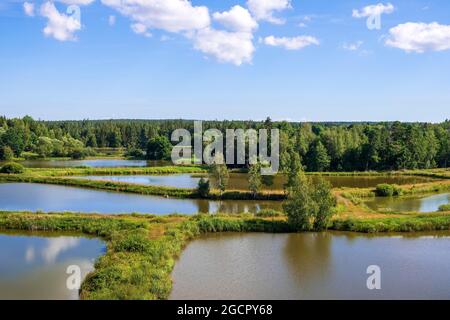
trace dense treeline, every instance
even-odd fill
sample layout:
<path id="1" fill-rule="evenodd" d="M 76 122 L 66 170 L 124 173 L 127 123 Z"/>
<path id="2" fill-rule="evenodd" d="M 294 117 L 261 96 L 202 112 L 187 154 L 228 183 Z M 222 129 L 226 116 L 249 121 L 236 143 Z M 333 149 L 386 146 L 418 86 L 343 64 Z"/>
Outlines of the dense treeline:
<path id="1" fill-rule="evenodd" d="M 391 123 L 304 123 L 272 122 L 269 118 L 265 121 L 203 121 L 203 129 L 216 128 L 223 132 L 227 129 L 246 129 L 277 128 L 281 130 L 280 141 L 281 148 L 280 159 L 282 169 L 287 169 L 293 161 L 293 157 L 299 158 L 307 171 L 355 171 L 378 170 L 419 169 L 439 167 L 447 167 L 450 162 L 450 120 L 439 124 L 389 122 Z M 42 156 L 74 156 L 89 153 L 90 148 L 123 147 L 129 150 L 129 154 L 145 156 L 145 150 L 150 158 L 167 157 L 168 142 L 174 129 L 184 128 L 193 133 L 193 121 L 185 120 L 127 120 L 37 121 L 28 116 L 21 119 L 8 119 L 0 116 L 0 158 L 11 152 L 17 157 L 29 152 Z"/>

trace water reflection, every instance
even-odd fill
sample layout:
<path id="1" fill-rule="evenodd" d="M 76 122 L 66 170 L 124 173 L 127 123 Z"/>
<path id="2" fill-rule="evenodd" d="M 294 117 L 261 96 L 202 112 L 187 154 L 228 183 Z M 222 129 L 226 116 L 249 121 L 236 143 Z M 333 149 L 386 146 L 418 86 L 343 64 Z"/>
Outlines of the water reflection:
<path id="1" fill-rule="evenodd" d="M 179 199 L 123 193 L 119 193 L 62 186 L 26 183 L 7 183 L 0 185 L 0 210 L 24 211 L 24 210 L 49 212 L 54 211 L 64 211 L 110 213 L 128 213 L 133 212 L 159 214 L 184 213 L 182 214 L 211 213 L 221 212 L 229 213 L 256 212 L 261 209 L 270 208 L 281 211 L 282 202 L 270 201 L 234 201 L 230 200 L 222 201 L 213 201 L 198 199 Z"/>
<path id="2" fill-rule="evenodd" d="M 450 193 L 445 193 L 443 194 L 438 194 L 430 196 L 416 197 L 399 198 L 393 197 L 377 197 L 373 199 L 369 200 L 365 202 L 367 206 L 373 210 L 387 211 L 408 212 L 434 212 L 438 210 L 440 206 L 446 204 L 450 203 Z"/>
<path id="3" fill-rule="evenodd" d="M 27 160 L 19 162 L 26 167 L 33 168 L 60 168 L 79 167 L 83 166 L 90 167 L 147 167 L 162 166 L 171 165 L 171 163 L 166 161 L 155 161 L 137 160 L 115 159 L 93 159 L 89 160 Z"/>
<path id="4" fill-rule="evenodd" d="M 188 245 L 177 263 L 173 272 L 174 285 L 171 299 L 448 299 L 450 295 L 450 257 L 447 252 L 450 242 L 450 232 L 426 234 L 390 235 L 379 236 L 329 232 L 325 233 L 280 234 L 216 234 L 206 235 Z M 371 291 L 366 288 L 367 266 L 376 264 L 380 266 L 382 271 L 382 291 Z"/>
<path id="5" fill-rule="evenodd" d="M 53 233 L 38 233 L 24 232 L 16 233 L 0 231 L 0 299 L 78 299 L 78 290 L 67 290 L 66 285 L 67 276 L 66 272 L 68 265 L 76 265 L 80 267 L 83 277 L 93 270 L 94 260 L 104 252 L 105 246 L 100 240 L 83 238 L 76 236 L 59 236 Z"/>

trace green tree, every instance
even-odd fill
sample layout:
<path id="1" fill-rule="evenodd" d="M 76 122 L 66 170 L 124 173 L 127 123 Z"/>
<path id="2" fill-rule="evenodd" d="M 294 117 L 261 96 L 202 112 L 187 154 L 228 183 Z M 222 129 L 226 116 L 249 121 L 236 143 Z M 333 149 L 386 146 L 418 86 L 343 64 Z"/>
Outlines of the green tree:
<path id="1" fill-rule="evenodd" d="M 147 148 L 147 159 L 152 160 L 170 160 L 171 157 L 172 145 L 167 137 L 163 136 L 157 136 L 153 138 L 152 138 L 148 141 Z"/>
<path id="2" fill-rule="evenodd" d="M 317 141 L 313 147 L 310 154 L 309 155 L 309 163 L 308 167 L 309 171 L 320 172 L 327 171 L 329 168 L 331 160 L 327 152 L 327 150 L 324 146 L 321 141 Z"/>
<path id="3" fill-rule="evenodd" d="M 295 185 L 296 181 L 297 181 L 298 175 L 303 169 L 300 158 L 299 154 L 294 152 L 289 155 L 289 160 L 288 165 L 285 171 L 286 171 L 287 177 L 287 181 L 285 185 L 285 189 L 287 189 Z"/>
<path id="4" fill-rule="evenodd" d="M 229 173 L 226 164 L 222 163 L 223 164 L 214 164 L 211 166 L 210 173 L 214 180 L 216 181 L 218 189 L 223 193 L 226 189 L 228 185 L 229 179 Z"/>
<path id="5" fill-rule="evenodd" d="M 333 214 L 336 205 L 336 201 L 331 191 L 331 185 L 326 181 L 320 178 L 318 182 L 313 185 L 310 179 L 305 176 L 303 172 L 299 172 L 296 178 L 293 186 L 288 189 L 288 198 L 282 206 L 288 217 L 288 221 L 292 228 L 297 231 L 312 230 L 320 231 L 327 228 L 329 221 Z"/>
<path id="6" fill-rule="evenodd" d="M 258 163 L 251 166 L 249 172 L 249 188 L 252 193 L 253 197 L 255 197 L 261 189 L 262 185 L 261 165 Z"/>

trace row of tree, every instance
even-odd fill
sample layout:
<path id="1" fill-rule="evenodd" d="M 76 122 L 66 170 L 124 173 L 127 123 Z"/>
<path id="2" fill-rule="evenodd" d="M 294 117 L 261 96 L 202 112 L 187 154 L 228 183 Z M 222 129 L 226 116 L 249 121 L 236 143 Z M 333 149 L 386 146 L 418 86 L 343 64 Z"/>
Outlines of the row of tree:
<path id="1" fill-rule="evenodd" d="M 288 172 L 292 157 L 299 157 L 306 171 L 354 171 L 377 170 L 422 169 L 448 166 L 450 162 L 450 120 L 439 124 L 390 122 L 384 123 L 306 123 L 272 122 L 269 117 L 266 121 L 203 121 L 203 129 L 216 128 L 225 133 L 225 129 L 280 129 L 280 164 L 283 171 Z M 170 136 L 175 129 L 183 128 L 189 130 L 194 137 L 193 121 L 183 120 L 130 120 L 36 121 L 29 117 L 21 119 L 8 119 L 0 116 L 0 146 L 8 146 L 17 157 L 24 151 L 31 151 L 44 156 L 63 155 L 82 148 L 122 147 L 128 149 L 130 155 L 137 157 L 146 157 L 150 159 L 169 159 L 172 146 Z"/>

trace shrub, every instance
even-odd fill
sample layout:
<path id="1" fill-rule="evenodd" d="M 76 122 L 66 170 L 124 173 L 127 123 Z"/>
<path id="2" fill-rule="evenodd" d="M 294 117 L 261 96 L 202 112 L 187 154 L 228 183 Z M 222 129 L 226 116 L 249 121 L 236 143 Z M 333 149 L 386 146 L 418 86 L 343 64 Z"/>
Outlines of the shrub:
<path id="1" fill-rule="evenodd" d="M 397 185 L 385 184 L 378 184 L 376 188 L 376 195 L 382 197 L 400 196 L 401 195 L 403 194 L 403 190 L 398 186 Z"/>
<path id="2" fill-rule="evenodd" d="M 439 207 L 439 211 L 450 211 L 450 204 L 444 204 L 446 205 L 442 205 Z"/>
<path id="3" fill-rule="evenodd" d="M 201 198 L 206 198 L 209 196 L 210 192 L 210 182 L 202 177 L 199 181 L 197 191 Z"/>
<path id="4" fill-rule="evenodd" d="M 25 171 L 24 167 L 20 164 L 12 162 L 4 165 L 0 168 L 0 173 L 13 174 L 19 174 L 24 172 Z"/>
<path id="5" fill-rule="evenodd" d="M 9 161 L 13 159 L 14 155 L 14 153 L 12 149 L 8 146 L 4 146 L 0 148 L 0 160 L 4 160 Z"/>

